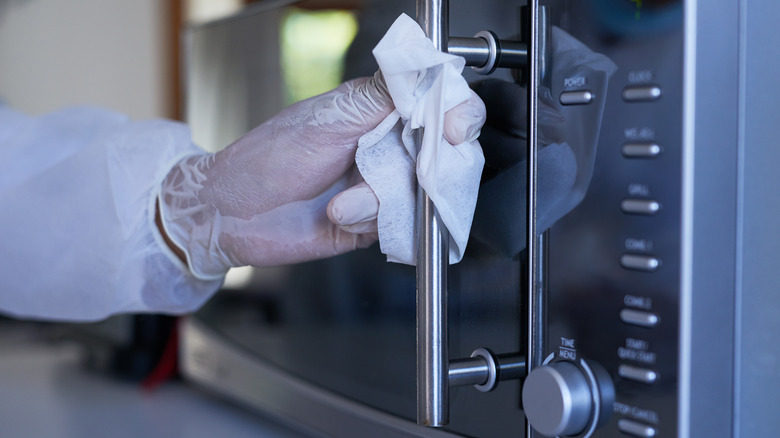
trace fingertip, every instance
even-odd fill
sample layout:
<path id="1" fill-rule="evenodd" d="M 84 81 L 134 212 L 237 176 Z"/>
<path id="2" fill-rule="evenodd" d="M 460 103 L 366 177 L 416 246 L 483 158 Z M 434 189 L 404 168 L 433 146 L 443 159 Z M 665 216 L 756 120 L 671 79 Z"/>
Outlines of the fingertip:
<path id="1" fill-rule="evenodd" d="M 326 213 L 330 221 L 341 227 L 354 225 L 376 220 L 378 214 L 379 202 L 376 196 L 366 182 L 362 182 L 336 195 L 330 200 L 326 209 Z"/>
<path id="2" fill-rule="evenodd" d="M 484 103 L 474 91 L 470 89 L 470 97 L 462 103 L 451 109 L 445 114 L 444 123 L 444 137 L 450 144 L 455 145 L 473 141 L 479 137 L 480 131 L 486 120 L 486 108 Z"/>

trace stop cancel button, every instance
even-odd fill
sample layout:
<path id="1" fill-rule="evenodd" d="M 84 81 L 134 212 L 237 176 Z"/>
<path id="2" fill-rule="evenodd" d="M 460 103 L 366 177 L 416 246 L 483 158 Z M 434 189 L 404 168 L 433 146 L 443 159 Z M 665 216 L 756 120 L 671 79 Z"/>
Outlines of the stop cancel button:
<path id="1" fill-rule="evenodd" d="M 618 422 L 618 427 L 620 431 L 629 435 L 645 438 L 652 438 L 657 436 L 657 432 L 656 429 L 648 425 L 636 422 L 631 420 L 625 419 L 619 419 Z"/>

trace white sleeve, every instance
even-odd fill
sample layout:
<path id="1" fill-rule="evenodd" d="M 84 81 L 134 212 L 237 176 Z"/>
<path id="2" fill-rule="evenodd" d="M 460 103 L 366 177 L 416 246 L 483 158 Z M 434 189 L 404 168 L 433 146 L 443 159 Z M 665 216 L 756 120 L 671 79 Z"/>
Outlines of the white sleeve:
<path id="1" fill-rule="evenodd" d="M 181 123 L 159 120 L 136 122 L 118 114 L 93 108 L 74 108 L 38 117 L 30 117 L 0 105 L 0 311 L 20 317 L 65 320 L 97 320 L 115 313 L 138 312 L 184 313 L 199 307 L 219 288 L 222 280 L 202 281 L 195 278 L 162 241 L 154 221 L 155 201 L 161 182 L 171 167 L 183 157 L 203 152 L 192 144 L 189 129 Z"/>

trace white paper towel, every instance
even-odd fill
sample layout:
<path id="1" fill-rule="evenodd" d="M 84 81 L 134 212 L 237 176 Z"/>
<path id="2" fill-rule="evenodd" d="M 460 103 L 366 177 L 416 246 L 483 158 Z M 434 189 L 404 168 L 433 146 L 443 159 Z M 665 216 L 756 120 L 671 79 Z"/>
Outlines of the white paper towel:
<path id="1" fill-rule="evenodd" d="M 396 108 L 379 126 L 361 138 L 356 155 L 356 163 L 363 177 L 379 199 L 378 228 L 380 248 L 389 261 L 415 265 L 416 259 L 415 216 L 416 180 L 435 204 L 440 216 L 450 235 L 450 263 L 457 263 L 463 256 L 471 227 L 484 160 L 481 148 L 476 140 L 454 146 L 449 144 L 443 137 L 444 112 L 469 99 L 470 89 L 461 74 L 465 62 L 463 58 L 438 51 L 413 19 L 404 14 L 399 17 L 373 51 Z M 415 141 L 415 131 L 419 128 L 424 128 L 419 151 Z"/>

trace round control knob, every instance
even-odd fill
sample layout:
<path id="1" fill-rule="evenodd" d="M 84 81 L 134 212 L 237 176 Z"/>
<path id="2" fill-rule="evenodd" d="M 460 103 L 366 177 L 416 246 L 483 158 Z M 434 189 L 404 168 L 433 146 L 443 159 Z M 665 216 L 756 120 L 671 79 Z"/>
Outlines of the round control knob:
<path id="1" fill-rule="evenodd" d="M 581 366 L 569 361 L 558 361 L 532 369 L 523 385 L 522 398 L 525 414 L 532 427 L 538 432 L 547 436 L 589 436 L 596 427 L 604 424 L 608 420 L 614 398 L 614 388 L 610 377 L 602 367 L 591 362 L 581 362 Z"/>

